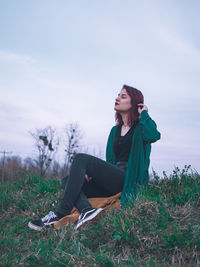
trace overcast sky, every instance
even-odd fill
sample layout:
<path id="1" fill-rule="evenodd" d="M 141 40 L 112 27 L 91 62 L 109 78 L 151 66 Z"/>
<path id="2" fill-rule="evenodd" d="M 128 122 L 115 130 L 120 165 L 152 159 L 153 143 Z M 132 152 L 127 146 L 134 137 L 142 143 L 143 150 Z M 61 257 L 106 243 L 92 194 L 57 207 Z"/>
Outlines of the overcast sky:
<path id="1" fill-rule="evenodd" d="M 114 106 L 115 98 L 124 83 L 135 87 L 143 92 L 146 104 L 149 109 L 149 114 L 156 123 L 161 134 L 161 140 L 152 145 L 150 173 L 152 166 L 160 175 L 164 169 L 169 175 L 175 166 L 183 167 L 189 164 L 195 169 L 200 172 L 200 123 L 199 119 L 200 111 L 200 93 L 199 89 L 200 79 L 200 1 L 196 0 L 124 0 L 81 0 L 77 1 L 63 0 L 0 0 L 0 134 L 0 151 L 12 151 L 14 155 L 19 155 L 23 157 L 34 156 L 33 140 L 28 132 L 37 128 L 42 128 L 50 125 L 57 128 L 60 133 L 66 124 L 70 122 L 78 122 L 84 133 L 84 143 L 91 150 L 101 151 L 104 155 L 108 135 L 111 128 L 115 123 L 114 118 Z M 62 145 L 57 159 L 62 161 Z"/>

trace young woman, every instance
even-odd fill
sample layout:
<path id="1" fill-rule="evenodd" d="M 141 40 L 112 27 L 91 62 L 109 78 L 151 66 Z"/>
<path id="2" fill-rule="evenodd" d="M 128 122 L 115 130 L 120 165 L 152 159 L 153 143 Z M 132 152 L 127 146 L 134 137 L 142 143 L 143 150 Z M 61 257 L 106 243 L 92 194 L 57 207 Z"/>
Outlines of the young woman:
<path id="1" fill-rule="evenodd" d="M 147 106 L 143 104 L 144 100 L 142 93 L 135 88 L 124 85 L 121 91 L 118 95 L 116 99 L 114 108 L 116 112 L 115 116 L 117 125 L 112 128 L 108 139 L 106 151 L 106 161 L 87 154 L 80 153 L 75 156 L 71 167 L 69 176 L 65 178 L 66 183 L 64 193 L 62 199 L 55 212 L 50 212 L 44 217 L 38 220 L 30 221 L 28 225 L 30 228 L 39 231 L 46 227 L 48 227 L 63 217 L 70 214 L 73 206 L 77 207 L 80 213 L 79 219 L 76 226 L 76 229 L 85 222 L 92 219 L 103 210 L 100 208 L 93 208 L 88 201 L 88 197 L 108 197 L 121 192 L 121 206 L 126 207 L 129 200 L 135 197 L 139 188 L 148 186 L 149 175 L 148 171 L 150 160 L 151 143 L 160 139 L 160 134 L 157 130 L 156 123 L 152 120 L 148 114 L 148 110 Z"/>

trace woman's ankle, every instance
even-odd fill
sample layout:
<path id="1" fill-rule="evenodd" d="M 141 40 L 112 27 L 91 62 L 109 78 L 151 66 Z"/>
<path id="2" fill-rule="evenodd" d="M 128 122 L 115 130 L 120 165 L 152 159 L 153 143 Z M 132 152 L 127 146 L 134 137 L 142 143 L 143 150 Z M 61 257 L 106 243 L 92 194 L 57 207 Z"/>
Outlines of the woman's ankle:
<path id="1" fill-rule="evenodd" d="M 68 215 L 69 214 L 66 214 L 64 215 L 58 212 L 55 212 L 55 213 L 57 216 L 59 220 Z"/>

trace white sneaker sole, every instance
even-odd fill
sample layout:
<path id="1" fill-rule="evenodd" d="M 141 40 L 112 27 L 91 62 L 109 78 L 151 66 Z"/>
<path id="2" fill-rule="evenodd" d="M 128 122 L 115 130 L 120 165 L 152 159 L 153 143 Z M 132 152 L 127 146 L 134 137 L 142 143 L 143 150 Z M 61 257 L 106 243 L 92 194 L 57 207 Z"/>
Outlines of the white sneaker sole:
<path id="1" fill-rule="evenodd" d="M 97 212 L 95 212 L 90 216 L 79 223 L 75 226 L 75 230 L 76 230 L 82 225 L 86 222 L 93 219 L 95 217 L 104 209 L 101 208 L 99 208 L 95 211 Z"/>
<path id="2" fill-rule="evenodd" d="M 30 222 L 29 221 L 28 226 L 29 228 L 37 231 L 41 231 L 44 227 L 37 226 L 33 224 Z"/>
<path id="3" fill-rule="evenodd" d="M 54 222 L 49 223 L 51 224 L 45 225 L 45 223 L 43 227 L 39 226 L 36 225 L 31 223 L 31 222 L 28 223 L 28 227 L 31 229 L 38 231 L 41 231 L 47 228 L 53 224 L 57 222 L 58 221 L 54 221 Z"/>

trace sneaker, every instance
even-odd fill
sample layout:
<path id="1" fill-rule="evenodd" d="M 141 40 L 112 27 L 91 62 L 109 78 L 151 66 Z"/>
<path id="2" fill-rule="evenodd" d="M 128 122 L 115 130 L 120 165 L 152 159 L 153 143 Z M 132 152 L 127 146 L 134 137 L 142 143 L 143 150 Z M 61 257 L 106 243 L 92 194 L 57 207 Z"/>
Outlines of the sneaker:
<path id="1" fill-rule="evenodd" d="M 103 209 L 101 208 L 95 208 L 88 211 L 84 212 L 83 211 L 80 215 L 78 219 L 77 225 L 76 225 L 75 229 L 78 229 L 81 225 L 87 221 L 91 220 L 99 214 Z"/>
<path id="2" fill-rule="evenodd" d="M 31 221 L 28 223 L 28 227 L 32 229 L 37 231 L 41 231 L 43 229 L 48 227 L 58 221 L 59 219 L 55 213 L 51 211 L 46 215 L 46 216 L 40 219 Z"/>

